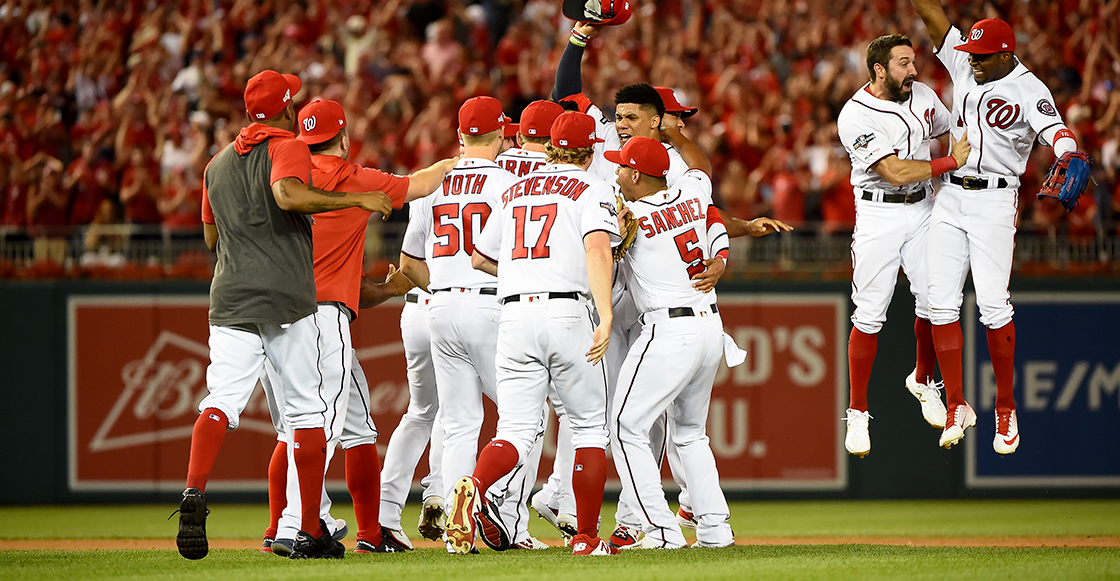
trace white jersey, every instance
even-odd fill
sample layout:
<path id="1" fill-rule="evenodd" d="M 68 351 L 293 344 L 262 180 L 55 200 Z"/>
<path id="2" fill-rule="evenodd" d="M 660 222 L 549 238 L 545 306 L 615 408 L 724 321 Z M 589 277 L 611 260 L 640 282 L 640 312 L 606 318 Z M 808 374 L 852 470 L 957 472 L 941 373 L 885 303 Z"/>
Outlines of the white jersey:
<path id="1" fill-rule="evenodd" d="M 931 161 L 930 140 L 950 131 L 952 116 L 933 90 L 923 83 L 913 82 L 911 96 L 906 101 L 900 102 L 880 99 L 871 93 L 868 84 L 861 88 L 842 108 L 837 121 L 839 137 L 852 162 L 851 184 L 856 188 L 867 190 L 915 190 L 927 184 L 929 180 L 896 188 L 872 168 L 878 162 L 892 154 L 903 160 Z"/>
<path id="2" fill-rule="evenodd" d="M 628 205 L 639 225 L 639 232 L 625 259 L 626 265 L 627 287 L 633 295 L 639 314 L 665 308 L 688 307 L 698 310 L 705 309 L 714 302 L 714 297 L 693 289 L 692 277 L 705 269 L 702 261 L 728 249 L 726 230 L 717 221 L 709 228 L 709 215 L 716 211 L 711 199 L 712 185 L 710 177 L 701 170 L 690 170 L 671 188 L 629 203 Z"/>
<path id="3" fill-rule="evenodd" d="M 506 151 L 497 156 L 496 161 L 499 166 L 518 177 L 523 177 L 547 164 L 547 157 L 546 153 L 514 148 Z"/>
<path id="4" fill-rule="evenodd" d="M 968 40 L 956 26 L 950 29 L 940 50 L 935 54 L 949 72 L 953 82 L 953 138 L 959 140 L 966 129 L 972 150 L 964 166 L 952 173 L 963 174 L 992 174 L 1018 177 L 1023 174 L 1034 143 L 1043 130 L 1064 123 L 1054 105 L 1050 89 L 1020 62 L 1008 75 L 1000 79 L 978 84 L 973 75 L 967 53 L 954 49 Z"/>
<path id="5" fill-rule="evenodd" d="M 495 277 L 473 268 L 471 264 L 475 243 L 492 214 L 500 208 L 501 194 L 517 180 L 516 176 L 499 167 L 494 161 L 474 158 L 459 159 L 455 167 L 444 179 L 440 189 L 420 201 L 414 212 L 410 207 L 410 217 L 401 252 L 413 258 L 428 261 L 430 289 L 495 287 Z"/>
<path id="6" fill-rule="evenodd" d="M 609 233 L 614 245 L 620 240 L 612 190 L 609 185 L 588 172 L 571 165 L 547 165 L 514 184 L 501 195 L 501 215 L 489 221 L 475 247 L 480 254 L 498 263 L 498 297 L 504 297 L 516 294 L 547 292 L 577 292 L 590 296 L 583 239 L 589 233 L 603 231 Z"/>
<path id="7" fill-rule="evenodd" d="M 604 158 L 604 151 L 621 151 L 622 144 L 613 120 L 607 119 L 599 108 L 592 103 L 586 113 L 599 121 L 596 127 L 596 138 L 604 139 L 604 143 L 596 143 L 594 147 L 594 158 L 591 166 L 588 171 L 613 185 L 616 181 L 618 165 Z M 670 162 L 669 172 L 666 176 L 667 186 L 672 187 L 689 168 L 676 148 L 669 144 L 663 143 L 669 154 Z"/>

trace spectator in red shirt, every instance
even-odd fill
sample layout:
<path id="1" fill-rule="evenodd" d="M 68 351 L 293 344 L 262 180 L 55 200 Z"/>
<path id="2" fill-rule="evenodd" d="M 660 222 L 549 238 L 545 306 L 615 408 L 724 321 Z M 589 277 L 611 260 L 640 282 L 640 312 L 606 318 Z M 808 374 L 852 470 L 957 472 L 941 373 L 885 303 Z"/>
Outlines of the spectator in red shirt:
<path id="1" fill-rule="evenodd" d="M 63 180 L 63 187 L 71 192 L 72 204 L 68 223 L 74 227 L 91 223 L 98 212 L 102 201 L 107 199 L 108 192 L 112 186 L 113 171 L 110 163 L 99 155 L 96 143 L 92 139 L 82 142 L 80 156 L 75 159 L 66 170 Z"/>
<path id="2" fill-rule="evenodd" d="M 125 222 L 132 224 L 158 224 L 162 223 L 162 218 L 156 206 L 156 201 L 161 190 L 159 179 L 159 167 L 145 152 L 143 148 L 133 148 L 128 164 L 124 170 L 121 181 L 120 200 L 125 210 Z"/>

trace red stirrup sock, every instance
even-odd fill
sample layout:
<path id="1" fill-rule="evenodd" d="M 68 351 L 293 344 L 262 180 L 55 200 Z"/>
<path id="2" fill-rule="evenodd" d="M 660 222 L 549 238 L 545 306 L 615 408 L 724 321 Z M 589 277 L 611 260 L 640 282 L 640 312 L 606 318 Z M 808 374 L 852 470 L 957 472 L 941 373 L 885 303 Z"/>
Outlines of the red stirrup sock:
<path id="1" fill-rule="evenodd" d="M 481 490 L 485 491 L 495 482 L 510 472 L 516 467 L 519 457 L 517 450 L 510 442 L 503 440 L 493 440 L 485 447 L 480 455 L 474 471 L 473 476 L 479 481 Z"/>
<path id="2" fill-rule="evenodd" d="M 270 519 L 270 525 L 265 534 L 266 538 L 275 538 L 278 527 L 278 522 L 286 505 L 287 463 L 287 442 L 278 441 L 270 461 L 268 471 L 268 492 Z"/>
<path id="3" fill-rule="evenodd" d="M 996 408 L 1016 409 L 1013 389 L 1014 365 L 1014 357 L 1016 336 L 1014 322 L 1012 321 L 998 329 L 987 329 L 986 337 L 997 387 Z"/>
<path id="4" fill-rule="evenodd" d="M 934 379 L 934 372 L 937 362 L 937 357 L 932 335 L 932 325 L 929 320 L 915 317 L 914 332 L 916 340 L 916 381 L 924 386 Z"/>
<path id="5" fill-rule="evenodd" d="M 864 412 L 868 411 L 867 394 L 868 385 L 877 350 L 877 334 L 867 334 L 854 327 L 850 334 L 848 349 L 850 384 L 850 401 L 849 408 Z"/>
<path id="6" fill-rule="evenodd" d="M 294 430 L 294 448 L 293 453 L 298 477 L 301 501 L 301 530 L 317 538 L 325 534 L 320 525 L 320 510 L 326 463 L 326 441 L 324 428 L 311 428 Z"/>
<path id="7" fill-rule="evenodd" d="M 375 547 L 382 543 L 379 520 L 380 498 L 380 467 L 376 444 L 362 444 L 345 450 L 345 474 L 347 486 L 353 501 L 358 530 L 356 539 L 368 542 Z"/>
<path id="8" fill-rule="evenodd" d="M 600 448 L 580 448 L 575 451 L 573 471 L 573 490 L 576 502 L 578 534 L 585 534 L 593 538 L 598 537 L 598 527 L 606 476 L 606 461 L 605 450 Z"/>
<path id="9" fill-rule="evenodd" d="M 959 322 L 955 322 L 945 325 L 932 325 L 932 334 L 938 361 L 945 387 L 947 409 L 964 404 L 962 364 L 963 336 Z"/>
<path id="10" fill-rule="evenodd" d="M 200 414 L 195 423 L 192 433 L 186 488 L 197 488 L 204 493 L 208 478 L 225 436 L 229 423 L 227 416 L 221 411 L 215 408 L 207 408 Z"/>

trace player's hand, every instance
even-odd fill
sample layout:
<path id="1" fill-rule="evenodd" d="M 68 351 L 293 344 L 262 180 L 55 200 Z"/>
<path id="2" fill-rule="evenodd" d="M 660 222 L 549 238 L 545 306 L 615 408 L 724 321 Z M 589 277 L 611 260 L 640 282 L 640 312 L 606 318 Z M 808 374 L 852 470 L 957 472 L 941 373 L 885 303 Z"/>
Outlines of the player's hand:
<path id="1" fill-rule="evenodd" d="M 365 210 L 371 212 L 381 212 L 383 215 L 383 220 L 387 220 L 392 211 L 392 202 L 388 195 L 382 191 L 376 191 L 372 192 L 367 192 L 361 199 L 360 207 Z"/>
<path id="2" fill-rule="evenodd" d="M 439 162 L 437 164 L 444 176 L 445 176 L 453 170 L 461 158 L 461 153 L 453 157 L 442 160 Z"/>
<path id="3" fill-rule="evenodd" d="M 606 354 L 610 338 L 610 322 L 601 322 L 596 328 L 593 335 L 593 344 L 591 349 L 586 353 L 587 359 L 593 366 L 598 364 Z"/>
<path id="4" fill-rule="evenodd" d="M 967 132 L 962 137 L 960 141 L 954 141 L 952 135 L 950 134 L 951 155 L 957 163 L 958 168 L 963 166 L 966 162 L 971 150 L 971 147 L 968 141 Z"/>
<path id="5" fill-rule="evenodd" d="M 575 31 L 589 38 L 596 38 L 606 26 L 604 25 L 591 23 L 589 22 L 577 22 L 573 29 Z"/>
<path id="6" fill-rule="evenodd" d="M 753 237 L 760 237 L 771 233 L 792 231 L 793 227 L 779 220 L 765 217 L 760 217 L 748 222 L 749 234 Z"/>
<path id="7" fill-rule="evenodd" d="M 401 270 L 396 268 L 393 264 L 389 264 L 389 269 L 386 277 L 385 282 L 393 296 L 402 296 L 416 286 Z"/>
<path id="8" fill-rule="evenodd" d="M 707 293 L 714 289 L 716 284 L 726 269 L 726 261 L 718 257 L 702 260 L 706 270 L 692 277 L 693 282 L 693 288 L 702 292 Z"/>

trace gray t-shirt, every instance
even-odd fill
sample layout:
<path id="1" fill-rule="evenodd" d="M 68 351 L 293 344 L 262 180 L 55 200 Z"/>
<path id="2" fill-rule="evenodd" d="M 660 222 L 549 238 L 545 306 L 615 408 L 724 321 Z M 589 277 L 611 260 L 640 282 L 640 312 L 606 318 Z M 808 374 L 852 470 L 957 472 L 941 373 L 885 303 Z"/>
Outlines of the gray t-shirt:
<path id="1" fill-rule="evenodd" d="M 229 326 L 256 323 L 289 324 L 314 313 L 317 309 L 313 269 L 311 223 L 308 216 L 282 210 L 277 204 L 271 190 L 271 183 L 280 177 L 298 177 L 310 185 L 310 155 L 305 144 L 292 138 L 273 136 L 257 144 L 242 155 L 236 151 L 242 144 L 228 146 L 211 161 L 204 173 L 204 198 L 203 221 L 214 223 L 218 231 L 217 262 L 210 292 L 209 322 L 213 325 Z M 306 154 L 306 172 L 301 158 Z"/>

